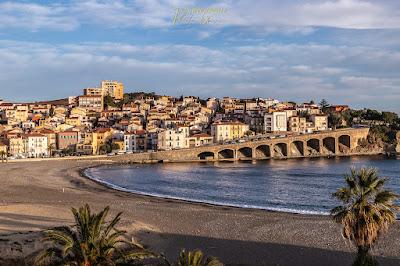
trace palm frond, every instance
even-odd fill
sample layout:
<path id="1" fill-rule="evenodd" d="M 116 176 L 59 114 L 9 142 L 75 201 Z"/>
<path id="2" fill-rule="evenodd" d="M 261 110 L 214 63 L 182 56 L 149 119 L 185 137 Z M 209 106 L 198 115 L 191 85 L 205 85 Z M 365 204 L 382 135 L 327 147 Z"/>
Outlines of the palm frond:
<path id="1" fill-rule="evenodd" d="M 61 227 L 46 231 L 43 241 L 50 243 L 50 248 L 43 250 L 37 258 L 38 263 L 42 263 L 56 261 L 58 265 L 115 265 L 114 261 L 130 258 L 130 260 L 148 257 L 155 257 L 155 254 L 144 249 L 138 245 L 134 245 L 123 240 L 124 231 L 119 230 L 115 227 L 120 222 L 122 213 L 118 213 L 110 222 L 106 222 L 109 212 L 108 206 L 98 213 L 92 213 L 88 203 L 78 209 L 72 207 L 71 209 L 75 222 L 74 226 L 70 227 Z"/>
<path id="2" fill-rule="evenodd" d="M 346 187 L 339 188 L 332 196 L 344 203 L 336 207 L 331 210 L 331 214 L 334 221 L 342 225 L 342 233 L 344 238 L 349 240 L 362 251 L 368 251 L 382 233 L 386 232 L 390 224 L 395 222 L 396 212 L 400 210 L 399 206 L 394 202 L 400 196 L 391 191 L 382 189 L 387 179 L 378 177 L 377 169 L 371 168 L 362 168 L 359 170 L 352 168 L 349 174 L 345 176 Z"/>

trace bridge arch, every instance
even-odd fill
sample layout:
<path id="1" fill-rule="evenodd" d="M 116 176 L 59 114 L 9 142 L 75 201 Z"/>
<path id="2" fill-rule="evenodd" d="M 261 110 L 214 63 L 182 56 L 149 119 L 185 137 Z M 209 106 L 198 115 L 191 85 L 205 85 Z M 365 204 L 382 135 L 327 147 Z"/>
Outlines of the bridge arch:
<path id="1" fill-rule="evenodd" d="M 336 152 L 336 139 L 333 137 L 327 137 L 323 139 L 323 146 L 327 153 L 331 153 L 335 154 Z"/>
<path id="2" fill-rule="evenodd" d="M 276 143 L 274 146 L 274 157 L 284 157 L 288 156 L 288 151 L 287 144 L 285 143 Z"/>
<path id="3" fill-rule="evenodd" d="M 251 148 L 247 147 L 243 147 L 237 150 L 237 154 L 238 158 L 252 158 L 253 154 L 253 152 Z"/>
<path id="4" fill-rule="evenodd" d="M 320 140 L 318 139 L 313 138 L 308 140 L 307 141 L 307 150 L 309 151 L 308 154 L 311 155 L 316 155 L 320 153 Z"/>
<path id="5" fill-rule="evenodd" d="M 339 149 L 341 152 L 345 152 L 351 148 L 351 139 L 350 135 L 346 135 L 348 134 L 339 136 L 338 141 L 339 145 Z"/>
<path id="6" fill-rule="evenodd" d="M 232 149 L 223 149 L 218 152 L 218 158 L 221 159 L 234 159 L 234 150 Z"/>
<path id="7" fill-rule="evenodd" d="M 267 158 L 271 157 L 271 153 L 270 146 L 268 145 L 259 145 L 255 150 L 255 154 L 256 158 Z"/>
<path id="8" fill-rule="evenodd" d="M 204 151 L 206 152 L 203 152 L 199 154 L 198 155 L 197 157 L 201 160 L 207 160 L 214 159 L 215 154 L 213 153 L 215 152 Z"/>
<path id="9" fill-rule="evenodd" d="M 302 141 L 292 141 L 294 142 L 290 143 L 290 152 L 291 156 L 304 156 L 304 142 Z"/>

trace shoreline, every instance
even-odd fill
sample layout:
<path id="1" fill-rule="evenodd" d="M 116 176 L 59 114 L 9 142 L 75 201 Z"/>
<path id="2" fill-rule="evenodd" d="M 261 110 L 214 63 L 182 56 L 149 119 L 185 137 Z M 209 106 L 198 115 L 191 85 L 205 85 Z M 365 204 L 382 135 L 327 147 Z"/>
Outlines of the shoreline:
<path id="1" fill-rule="evenodd" d="M 130 190 L 123 188 L 105 181 L 103 181 L 97 178 L 91 177 L 84 172 L 87 170 L 93 168 L 102 167 L 108 165 L 127 165 L 125 164 L 117 164 L 107 164 L 84 168 L 79 171 L 80 175 L 84 178 L 88 179 L 113 191 L 128 193 L 134 196 L 139 196 L 148 197 L 152 199 L 157 199 L 169 201 L 174 201 L 178 203 L 192 204 L 196 204 L 201 206 L 218 207 L 225 207 L 234 209 L 253 210 L 264 211 L 274 213 L 282 213 L 287 214 L 313 216 L 328 217 L 331 215 L 328 213 L 324 214 L 315 212 L 315 213 L 304 211 L 306 212 L 296 212 L 294 209 L 293 212 L 275 209 L 271 209 L 258 207 L 241 206 L 235 205 L 223 204 L 201 201 L 192 200 L 188 199 L 158 195 L 153 195 Z"/>
<path id="2" fill-rule="evenodd" d="M 155 252 L 162 252 L 169 258 L 175 258 L 181 248 L 192 249 L 201 248 L 207 255 L 219 257 L 226 265 L 269 265 L 273 264 L 286 265 L 350 265 L 354 256 L 354 249 L 345 243 L 340 234 L 340 228 L 328 216 L 287 213 L 189 202 L 180 200 L 165 199 L 117 191 L 80 175 L 87 168 L 118 163 L 102 160 L 68 160 L 51 162 L 38 161 L 22 164 L 9 162 L 1 165 L 0 178 L 2 185 L 0 189 L 0 258 L 15 259 L 27 256 L 40 248 L 40 232 L 49 228 L 72 223 L 71 207 L 78 207 L 87 202 L 96 212 L 109 204 L 112 216 L 123 210 L 121 229 L 126 230 L 129 238 L 132 237 Z M 373 252 L 384 265 L 397 265 L 400 254 L 400 243 L 395 240 L 400 238 L 400 222 L 396 222 L 382 238 Z"/>
<path id="3" fill-rule="evenodd" d="M 113 162 L 84 168 L 79 171 L 80 175 L 84 178 L 86 178 L 96 183 L 112 190 L 131 194 L 134 196 L 143 196 L 155 199 L 168 200 L 172 200 L 180 203 L 197 204 L 206 206 L 227 207 L 236 209 L 255 210 L 277 213 L 282 213 L 298 215 L 305 215 L 326 217 L 330 217 L 330 212 L 323 213 L 316 211 L 307 211 L 273 208 L 254 206 L 241 206 L 224 203 L 201 201 L 170 196 L 166 196 L 154 194 L 149 194 L 138 191 L 130 190 L 89 175 L 85 172 L 93 168 L 97 168 L 109 165 L 123 166 L 127 165 L 156 164 L 156 163 L 118 162 Z M 388 160 L 392 160 L 394 158 L 390 158 L 381 153 L 374 153 L 372 154 L 346 155 L 330 157 L 323 156 L 292 158 L 283 158 L 278 160 L 317 159 L 332 159 L 339 158 L 362 157 L 378 157 Z M 172 164 L 182 164 L 187 163 L 208 164 L 219 163 L 215 161 L 195 161 L 183 162 L 179 161 L 175 162 L 168 161 L 161 163 Z M 237 160 L 235 161 L 220 161 L 220 163 L 247 163 L 253 160 Z M 263 161 L 271 159 L 266 159 L 262 160 L 255 160 L 258 161 Z"/>

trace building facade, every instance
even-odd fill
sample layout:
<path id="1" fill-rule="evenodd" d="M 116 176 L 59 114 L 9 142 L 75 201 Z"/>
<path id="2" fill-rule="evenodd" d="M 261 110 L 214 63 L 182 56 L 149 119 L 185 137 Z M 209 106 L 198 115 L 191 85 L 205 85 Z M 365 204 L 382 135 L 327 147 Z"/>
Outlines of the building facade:
<path id="1" fill-rule="evenodd" d="M 104 100 L 102 95 L 84 95 L 78 97 L 78 101 L 79 107 L 84 109 L 87 110 L 98 112 L 104 111 L 103 110 L 104 104 Z"/>
<path id="2" fill-rule="evenodd" d="M 189 127 L 179 127 L 177 128 L 167 129 L 162 131 L 158 133 L 158 149 L 163 150 L 177 149 L 184 148 L 188 148 L 189 146 L 188 138 L 189 136 Z"/>
<path id="3" fill-rule="evenodd" d="M 313 122 L 315 130 L 319 131 L 323 131 L 328 129 L 328 117 L 325 115 L 312 115 L 311 117 L 310 115 L 310 120 Z"/>
<path id="4" fill-rule="evenodd" d="M 32 157 L 36 158 L 41 157 L 47 157 L 48 155 L 48 141 L 47 137 L 41 134 L 29 134 L 24 136 L 24 146 L 27 157 Z"/>
<path id="5" fill-rule="evenodd" d="M 214 140 L 214 142 L 219 142 L 228 140 L 232 140 L 242 138 L 249 129 L 249 125 L 239 122 L 216 122 L 212 124 L 211 129 L 211 134 Z"/>
<path id="6" fill-rule="evenodd" d="M 124 90 L 124 86 L 122 82 L 115 81 L 103 80 L 101 83 L 101 88 L 103 91 L 104 96 L 106 96 L 107 95 L 112 97 L 117 100 L 122 100 L 123 98 Z"/>
<path id="7" fill-rule="evenodd" d="M 274 112 L 265 114 L 264 119 L 264 130 L 267 132 L 276 132 L 287 131 L 287 112 L 276 111 Z"/>
<path id="8" fill-rule="evenodd" d="M 61 132 L 57 133 L 57 148 L 61 150 L 67 149 L 71 149 L 75 150 L 77 145 L 79 141 L 78 135 L 79 135 L 77 131 L 63 131 L 65 132 Z"/>

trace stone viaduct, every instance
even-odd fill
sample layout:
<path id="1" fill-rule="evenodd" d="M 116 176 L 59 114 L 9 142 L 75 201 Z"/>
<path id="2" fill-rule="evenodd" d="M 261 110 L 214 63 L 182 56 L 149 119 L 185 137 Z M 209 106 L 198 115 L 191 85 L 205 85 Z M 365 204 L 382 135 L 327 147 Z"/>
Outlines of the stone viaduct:
<path id="1" fill-rule="evenodd" d="M 360 139 L 365 139 L 369 132 L 369 128 L 362 128 L 356 129 L 351 128 L 347 129 L 342 129 L 311 134 L 298 135 L 290 137 L 278 138 L 234 144 L 206 146 L 185 149 L 126 155 L 122 155 L 120 159 L 123 161 L 162 161 L 166 162 L 185 161 L 208 161 L 255 160 L 281 158 L 296 158 L 326 156 L 336 156 L 340 155 L 353 154 L 355 149 L 358 145 Z"/>

